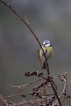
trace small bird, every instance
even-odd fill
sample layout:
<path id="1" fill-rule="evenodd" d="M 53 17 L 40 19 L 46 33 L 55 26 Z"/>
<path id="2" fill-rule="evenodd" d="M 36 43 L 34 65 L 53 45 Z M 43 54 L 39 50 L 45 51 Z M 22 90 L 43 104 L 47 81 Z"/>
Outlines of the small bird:
<path id="1" fill-rule="evenodd" d="M 49 40 L 44 40 L 42 47 L 42 49 L 41 49 L 39 54 L 42 60 L 43 60 L 43 64 L 42 69 L 46 69 L 46 60 L 50 60 L 49 59 L 53 56 L 53 49 L 51 44 Z M 46 55 L 46 59 L 45 58 L 44 54 Z M 43 51 L 42 50 L 43 48 Z M 44 53 L 43 52 L 44 51 Z"/>

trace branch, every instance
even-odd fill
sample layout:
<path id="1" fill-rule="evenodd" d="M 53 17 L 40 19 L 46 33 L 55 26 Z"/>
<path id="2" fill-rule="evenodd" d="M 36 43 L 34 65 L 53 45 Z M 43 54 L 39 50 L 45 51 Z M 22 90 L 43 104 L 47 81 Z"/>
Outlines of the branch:
<path id="1" fill-rule="evenodd" d="M 32 29 L 28 23 L 29 23 L 28 20 L 26 22 L 13 8 L 8 4 L 7 4 L 2 0 L 0 2 L 1 2 L 11 10 L 23 23 L 24 21 L 24 23 L 29 29 L 34 36 L 38 43 L 43 52 L 45 58 L 47 65 L 46 63 L 47 70 L 48 76 L 49 74 L 49 69 L 46 56 L 43 49 L 42 48 L 41 44 L 35 33 L 34 33 Z"/>
<path id="2" fill-rule="evenodd" d="M 0 2 L 1 2 L 11 10 L 23 23 L 24 21 L 24 23 L 29 29 L 34 36 L 38 43 L 44 54 L 45 59 L 47 64 L 47 70 L 48 76 L 50 74 L 49 71 L 49 66 L 47 61 L 46 56 L 39 41 L 36 35 L 33 31 L 29 24 L 29 23 L 26 17 L 25 16 L 26 20 L 26 22 L 13 8 L 8 4 L 7 4 L 2 0 L 0 0 Z M 60 99 L 58 96 L 58 95 L 55 88 L 53 84 L 51 84 L 53 90 L 57 99 L 60 106 L 62 106 Z M 31 82 L 32 83 L 28 84 L 24 87 L 19 90 L 13 94 L 9 96 L 6 96 L 8 97 L 12 97 L 17 94 L 29 85 L 33 83 Z M 34 81 L 33 80 L 33 82 L 34 82 Z M 35 80 L 35 82 L 36 82 L 36 81 Z M 5 97 L 5 98 L 6 98 L 6 97 Z"/>
<path id="3" fill-rule="evenodd" d="M 42 72 L 42 67 L 40 58 L 39 53 L 39 51 L 37 51 L 37 55 L 38 59 L 39 67 L 40 72 Z M 43 89 L 43 96 L 47 95 L 46 94 L 46 88 L 44 84 Z M 47 99 L 44 98 L 44 101 L 47 106 Z M 44 82 L 44 79 L 42 74 L 42 80 L 41 78 L 42 82 Z"/>
<path id="4" fill-rule="evenodd" d="M 23 90 L 28 86 L 36 82 L 41 80 L 42 79 L 38 79 L 36 80 L 35 80 L 31 82 L 28 84 L 27 84 L 19 90 L 12 94 L 8 96 L 3 98 L 4 99 L 12 97 L 17 94 Z"/>
<path id="5" fill-rule="evenodd" d="M 6 101 L 8 100 L 3 99 L 3 98 L 0 94 L 0 100 L 4 102 L 5 106 L 9 106 L 7 102 Z"/>

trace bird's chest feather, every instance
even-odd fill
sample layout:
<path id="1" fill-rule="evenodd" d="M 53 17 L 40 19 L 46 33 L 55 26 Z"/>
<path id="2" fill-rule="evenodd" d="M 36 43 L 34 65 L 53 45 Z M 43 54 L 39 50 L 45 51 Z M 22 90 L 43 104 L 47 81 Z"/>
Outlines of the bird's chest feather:
<path id="1" fill-rule="evenodd" d="M 52 47 L 48 47 L 44 49 L 44 52 L 47 58 L 47 60 L 51 58 L 53 54 L 53 50 Z"/>

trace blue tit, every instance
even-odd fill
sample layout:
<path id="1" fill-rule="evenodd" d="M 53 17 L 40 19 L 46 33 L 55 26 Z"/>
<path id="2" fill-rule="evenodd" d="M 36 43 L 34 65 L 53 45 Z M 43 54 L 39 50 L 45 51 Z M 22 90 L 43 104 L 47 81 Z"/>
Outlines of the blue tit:
<path id="1" fill-rule="evenodd" d="M 53 49 L 51 44 L 49 40 L 44 40 L 42 47 L 42 49 L 41 49 L 39 54 L 42 60 L 43 60 L 43 64 L 42 69 L 46 69 L 46 62 L 44 54 L 45 53 L 47 61 L 48 60 L 53 56 Z M 44 51 L 44 53 L 42 52 Z M 43 48 L 43 51 L 42 50 Z"/>

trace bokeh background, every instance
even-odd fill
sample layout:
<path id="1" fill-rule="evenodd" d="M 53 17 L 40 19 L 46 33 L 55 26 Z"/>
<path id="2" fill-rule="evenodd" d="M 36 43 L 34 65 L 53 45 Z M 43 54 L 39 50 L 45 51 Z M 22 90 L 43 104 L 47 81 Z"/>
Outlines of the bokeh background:
<path id="1" fill-rule="evenodd" d="M 50 40 L 53 46 L 54 50 L 54 54 L 53 58 L 49 60 L 50 72 L 52 76 L 56 76 L 65 72 L 69 73 L 68 74 L 68 90 L 70 95 L 71 93 L 71 0 L 27 0 L 11 0 L 13 1 L 8 0 L 4 0 L 5 2 L 9 4 L 15 9 L 18 14 L 25 19 L 25 15 L 26 15 L 34 32 L 37 36 L 39 40 L 42 43 L 46 39 Z M 39 70 L 38 63 L 38 61 L 36 51 L 40 49 L 40 48 L 36 40 L 32 34 L 23 22 L 17 18 L 17 16 L 6 7 L 4 6 L 0 8 L 0 93 L 2 96 L 6 96 L 11 94 L 15 92 L 19 88 L 12 88 L 7 85 L 7 83 L 14 85 L 22 85 L 28 83 L 37 78 L 38 77 L 32 77 L 27 78 L 22 75 L 27 71 Z M 63 87 L 62 82 L 58 81 L 57 81 L 56 82 L 58 86 L 59 92 L 61 92 Z M 16 102 L 18 102 L 22 100 L 19 98 L 12 98 L 8 100 L 10 100 Z M 30 91 L 33 86 L 36 86 L 36 84 L 35 84 L 26 89 L 25 88 L 25 92 Z M 67 99 L 64 105 L 65 106 L 67 106 Z M 28 99 L 30 99 L 31 98 L 28 94 Z M 0 7 L 4 4 L 0 3 Z"/>

